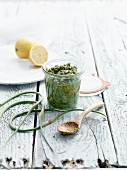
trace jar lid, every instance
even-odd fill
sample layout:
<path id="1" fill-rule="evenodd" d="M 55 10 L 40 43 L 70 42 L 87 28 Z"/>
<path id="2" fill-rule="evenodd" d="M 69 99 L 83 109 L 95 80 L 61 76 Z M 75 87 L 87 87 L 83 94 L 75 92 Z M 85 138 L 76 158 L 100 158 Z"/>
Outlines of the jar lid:
<path id="1" fill-rule="evenodd" d="M 80 92 L 80 96 L 91 96 L 99 94 L 103 92 L 103 91 L 106 87 L 111 85 L 110 82 L 104 80 L 96 76 L 88 75 L 84 76 L 83 75 L 82 79 L 79 94 Z"/>

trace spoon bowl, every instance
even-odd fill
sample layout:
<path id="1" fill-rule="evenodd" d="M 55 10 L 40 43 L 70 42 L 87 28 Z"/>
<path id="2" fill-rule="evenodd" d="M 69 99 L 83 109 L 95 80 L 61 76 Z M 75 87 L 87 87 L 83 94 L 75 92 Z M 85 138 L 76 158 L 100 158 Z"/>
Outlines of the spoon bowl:
<path id="1" fill-rule="evenodd" d="M 77 132 L 78 130 L 79 132 L 79 128 L 80 129 L 78 124 L 75 122 L 71 121 L 69 122 L 65 122 L 59 125 L 58 126 L 58 130 L 63 134 L 73 134 Z"/>
<path id="2" fill-rule="evenodd" d="M 71 121 L 65 122 L 59 125 L 58 126 L 58 131 L 62 133 L 62 134 L 66 134 L 70 135 L 71 133 L 71 135 L 77 133 L 79 130 L 80 129 L 83 118 L 90 112 L 93 110 L 98 108 L 104 106 L 104 103 L 101 101 L 100 101 L 96 103 L 87 108 L 84 112 L 83 110 L 83 113 L 75 119 Z"/>

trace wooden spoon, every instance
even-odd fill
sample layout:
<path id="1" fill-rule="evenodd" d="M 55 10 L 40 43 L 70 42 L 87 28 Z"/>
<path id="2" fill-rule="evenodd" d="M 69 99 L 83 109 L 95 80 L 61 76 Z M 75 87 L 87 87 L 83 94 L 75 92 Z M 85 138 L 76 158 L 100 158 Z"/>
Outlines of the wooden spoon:
<path id="1" fill-rule="evenodd" d="M 83 110 L 83 113 L 75 119 L 68 122 L 63 123 L 59 125 L 58 126 L 58 131 L 62 133 L 63 134 L 69 134 L 67 135 L 72 134 L 74 134 L 80 129 L 83 118 L 90 112 L 93 110 L 98 108 L 104 106 L 104 103 L 101 101 L 100 101 L 96 103 L 87 108 L 84 112 Z"/>

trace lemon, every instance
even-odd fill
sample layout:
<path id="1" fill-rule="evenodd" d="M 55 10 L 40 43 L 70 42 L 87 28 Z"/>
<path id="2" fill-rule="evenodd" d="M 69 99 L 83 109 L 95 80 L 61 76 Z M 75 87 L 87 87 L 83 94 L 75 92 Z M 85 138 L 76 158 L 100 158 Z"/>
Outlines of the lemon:
<path id="1" fill-rule="evenodd" d="M 18 39 L 15 44 L 15 51 L 18 57 L 22 59 L 27 58 L 29 58 L 29 53 L 31 48 L 36 44 L 38 44 L 32 39 L 27 37 L 23 37 L 23 38 Z"/>
<path id="2" fill-rule="evenodd" d="M 32 62 L 34 66 L 39 66 L 37 67 L 44 65 L 42 64 L 48 60 L 48 53 L 46 49 L 41 45 L 36 45 L 32 47 L 29 54 L 29 58 L 31 62 Z"/>

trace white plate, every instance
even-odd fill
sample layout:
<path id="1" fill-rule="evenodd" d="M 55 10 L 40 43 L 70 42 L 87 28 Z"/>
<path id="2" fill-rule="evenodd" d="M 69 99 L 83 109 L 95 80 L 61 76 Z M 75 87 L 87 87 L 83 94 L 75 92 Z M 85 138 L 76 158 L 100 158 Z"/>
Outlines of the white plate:
<path id="1" fill-rule="evenodd" d="M 38 68 L 34 67 L 30 61 L 26 59 L 19 59 L 15 53 L 14 45 L 8 45 L 4 46 L 1 46 L 0 49 L 0 84 L 13 84 L 11 85 L 20 84 L 25 84 L 39 81 L 44 80 L 44 75 L 41 68 L 40 67 Z M 49 52 L 49 60 L 57 58 L 56 54 Z"/>

